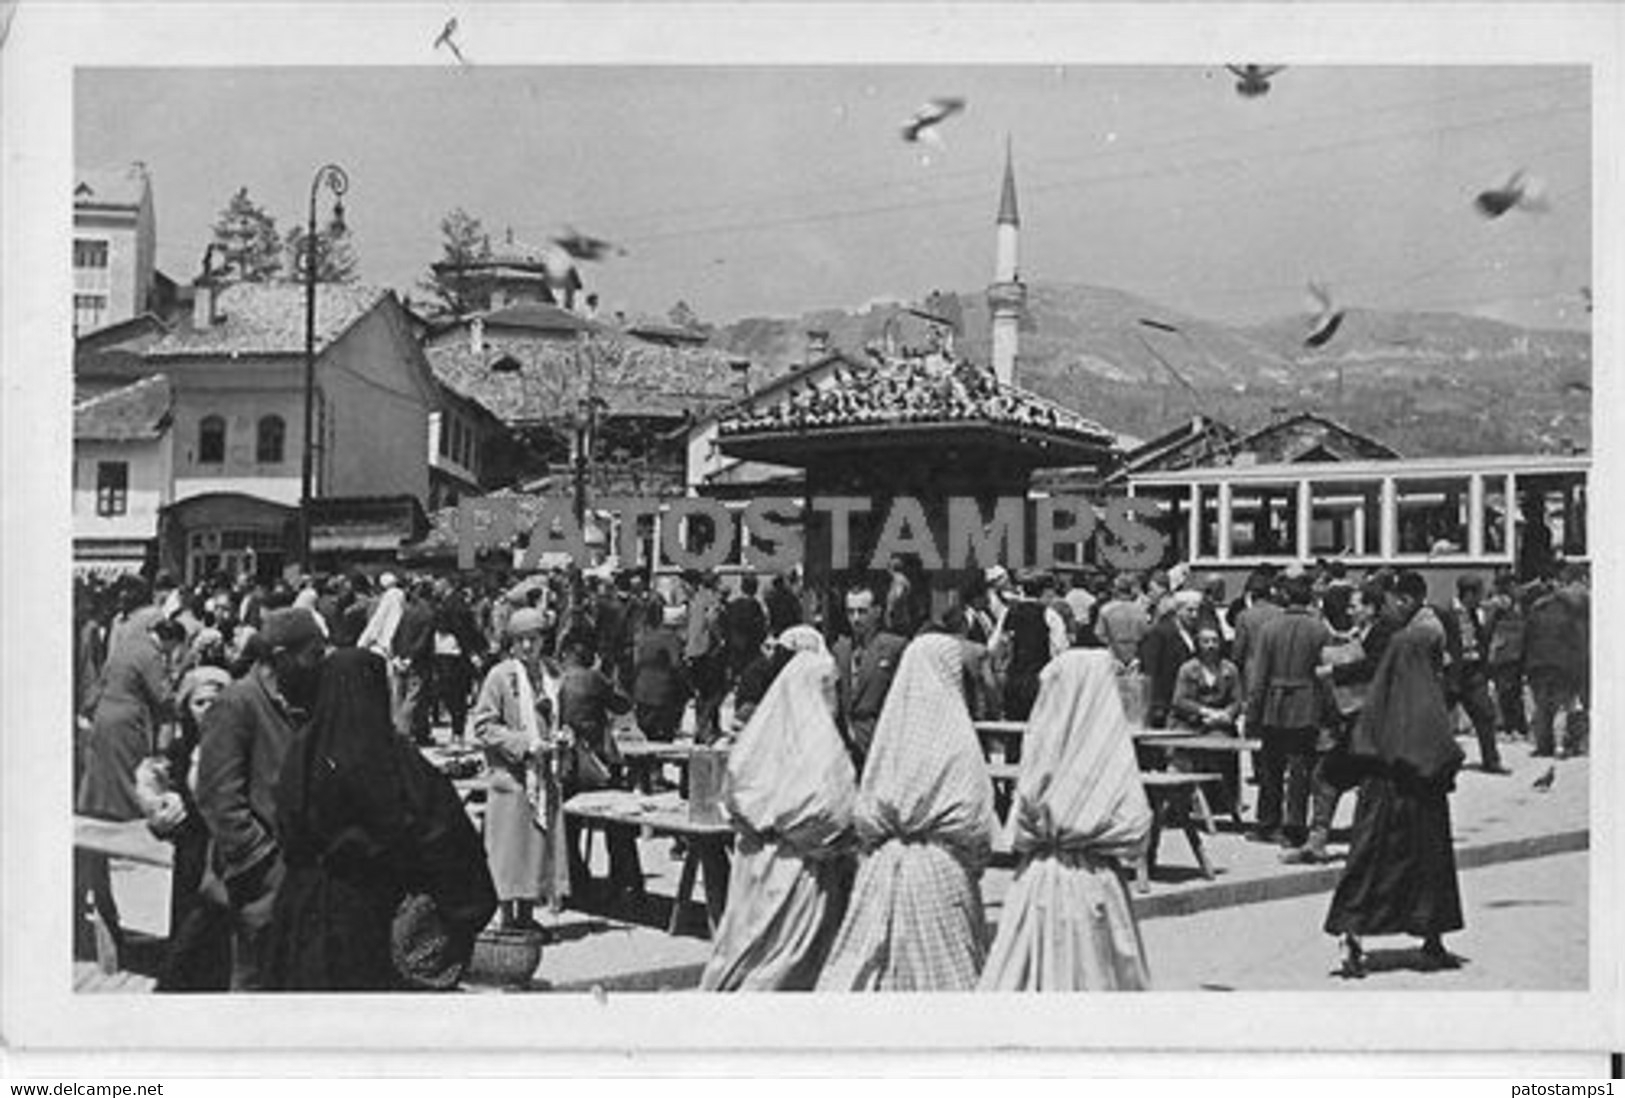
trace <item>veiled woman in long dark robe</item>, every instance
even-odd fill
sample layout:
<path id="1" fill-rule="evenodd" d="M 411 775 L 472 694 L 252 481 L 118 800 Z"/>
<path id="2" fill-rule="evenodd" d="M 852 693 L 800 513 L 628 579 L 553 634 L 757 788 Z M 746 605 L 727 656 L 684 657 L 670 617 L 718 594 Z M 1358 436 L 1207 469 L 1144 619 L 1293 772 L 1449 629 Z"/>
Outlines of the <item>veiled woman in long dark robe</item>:
<path id="1" fill-rule="evenodd" d="M 1430 967 L 1451 967 L 1459 963 L 1443 946 L 1441 936 L 1464 927 L 1452 841 L 1448 797 L 1464 755 L 1455 742 L 1438 670 L 1442 649 L 1442 634 L 1416 615 L 1417 595 L 1405 592 L 1403 575 L 1395 602 L 1406 623 L 1389 642 L 1370 687 L 1365 707 L 1352 733 L 1349 756 L 1361 779 L 1350 854 L 1326 919 L 1326 932 L 1343 936 L 1343 975 L 1354 978 L 1365 974 L 1360 936 L 1371 934 L 1407 934 L 1422 938 L 1424 962 Z"/>
<path id="2" fill-rule="evenodd" d="M 286 990 L 392 990 L 404 986 L 391 957 L 391 926 L 398 904 L 409 892 L 429 895 L 444 926 L 454 969 L 467 962 L 475 936 L 496 909 L 495 896 L 480 843 L 450 784 L 392 729 L 387 671 L 380 656 L 356 647 L 336 651 L 324 661 L 312 718 L 288 754 L 276 791 L 277 826 L 287 873 L 276 897 L 271 930 L 271 987 Z"/>

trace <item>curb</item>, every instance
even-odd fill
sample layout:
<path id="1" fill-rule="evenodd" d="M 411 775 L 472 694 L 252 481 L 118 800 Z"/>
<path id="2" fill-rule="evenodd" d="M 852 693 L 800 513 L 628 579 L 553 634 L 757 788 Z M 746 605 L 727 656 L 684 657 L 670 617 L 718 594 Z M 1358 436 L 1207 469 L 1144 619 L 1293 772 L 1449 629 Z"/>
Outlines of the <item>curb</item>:
<path id="1" fill-rule="evenodd" d="M 1344 870 L 1340 863 L 1310 870 L 1231 883 L 1215 883 L 1180 892 L 1133 899 L 1133 909 L 1138 920 L 1189 915 L 1222 907 L 1267 902 L 1334 890 Z M 1589 829 L 1580 829 L 1458 848 L 1455 853 L 1457 870 L 1467 870 L 1501 863 L 1589 849 Z"/>
<path id="2" fill-rule="evenodd" d="M 1132 899 L 1135 916 L 1139 920 L 1184 916 L 1225 907 L 1267 902 L 1334 890 L 1344 869 L 1338 864 L 1241 882 L 1208 884 L 1183 892 Z M 1582 829 L 1493 842 L 1456 849 L 1457 870 L 1469 870 L 1497 864 L 1589 850 L 1589 829 Z M 685 964 L 591 980 L 559 983 L 548 989 L 557 992 L 657 992 L 696 989 L 705 965 Z"/>

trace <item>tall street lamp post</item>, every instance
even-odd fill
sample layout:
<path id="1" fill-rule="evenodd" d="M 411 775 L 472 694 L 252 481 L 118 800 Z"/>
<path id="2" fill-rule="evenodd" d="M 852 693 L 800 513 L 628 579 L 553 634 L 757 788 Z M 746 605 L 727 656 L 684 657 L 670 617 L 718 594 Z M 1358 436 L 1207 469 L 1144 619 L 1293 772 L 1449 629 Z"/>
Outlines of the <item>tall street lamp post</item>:
<path id="1" fill-rule="evenodd" d="M 301 534 L 301 566 L 307 574 L 312 570 L 310 509 L 313 495 L 314 453 L 315 333 L 315 297 L 318 268 L 316 206 L 319 191 L 324 184 L 335 196 L 331 233 L 336 237 L 346 232 L 342 196 L 348 191 L 348 176 L 340 166 L 330 163 L 319 168 L 312 181 L 309 198 L 304 253 L 305 309 L 305 362 L 300 520 Z"/>

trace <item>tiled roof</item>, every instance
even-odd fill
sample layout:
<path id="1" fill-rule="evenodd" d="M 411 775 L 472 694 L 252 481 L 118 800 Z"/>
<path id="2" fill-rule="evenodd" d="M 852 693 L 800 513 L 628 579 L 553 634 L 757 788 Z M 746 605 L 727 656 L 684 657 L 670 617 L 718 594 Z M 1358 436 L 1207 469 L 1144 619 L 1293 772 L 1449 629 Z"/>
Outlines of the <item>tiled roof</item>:
<path id="1" fill-rule="evenodd" d="M 474 352 L 467 339 L 449 338 L 425 349 L 434 376 L 451 391 L 479 403 L 509 425 L 541 422 L 572 414 L 578 400 L 589 392 L 589 362 L 597 366 L 592 388 L 610 414 L 680 417 L 687 413 L 701 414 L 738 396 L 738 382 L 725 354 L 711 349 L 656 347 L 613 334 L 594 335 L 580 342 L 543 339 L 512 333 L 487 331 L 484 352 Z"/>
<path id="2" fill-rule="evenodd" d="M 1400 454 L 1381 441 L 1359 433 L 1321 414 L 1310 412 L 1302 412 L 1261 428 L 1233 443 L 1232 452 L 1236 454 L 1252 454 L 1255 461 L 1262 463 L 1276 463 L 1302 461 L 1312 457 L 1317 460 L 1385 460 L 1399 458 Z"/>
<path id="3" fill-rule="evenodd" d="M 562 332 L 591 331 L 598 330 L 600 326 L 556 305 L 536 302 L 516 305 L 483 314 L 481 318 L 487 328 L 513 328 L 539 331 Z"/>
<path id="4" fill-rule="evenodd" d="M 141 168 L 132 164 L 120 167 L 103 167 L 80 169 L 76 172 L 74 197 L 76 205 L 113 206 L 134 208 L 140 206 L 148 180 Z"/>
<path id="5" fill-rule="evenodd" d="M 998 382 L 990 372 L 973 364 L 909 358 L 838 371 L 834 384 L 827 388 L 802 390 L 784 401 L 722 419 L 718 428 L 724 437 L 799 430 L 896 424 L 971 423 L 1035 428 L 1094 439 L 1107 446 L 1113 438 L 1103 427 L 1061 406 L 1022 389 Z"/>
<path id="6" fill-rule="evenodd" d="M 290 283 L 236 283 L 220 289 L 215 309 L 221 319 L 206 330 L 193 329 L 188 322 L 157 342 L 146 352 L 150 356 L 185 355 L 211 355 L 224 353 L 265 354 L 303 353 L 305 333 L 305 291 L 303 285 Z M 371 310 L 391 291 L 359 285 L 321 284 L 316 287 L 316 344 L 318 352 Z"/>
<path id="7" fill-rule="evenodd" d="M 74 408 L 74 436 L 77 441 L 126 441 L 158 438 L 169 425 L 172 395 L 166 375 L 156 374 L 135 383 L 81 402 Z"/>

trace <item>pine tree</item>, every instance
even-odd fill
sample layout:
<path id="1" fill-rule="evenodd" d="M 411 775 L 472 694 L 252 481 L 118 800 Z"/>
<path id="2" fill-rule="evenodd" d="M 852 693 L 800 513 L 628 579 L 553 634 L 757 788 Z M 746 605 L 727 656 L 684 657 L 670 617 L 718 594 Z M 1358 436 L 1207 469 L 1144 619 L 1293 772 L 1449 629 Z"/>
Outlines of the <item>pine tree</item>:
<path id="1" fill-rule="evenodd" d="M 316 281 L 320 283 L 350 283 L 356 280 L 358 262 L 349 233 L 335 232 L 331 226 L 322 226 L 316 234 Z M 290 281 L 303 282 L 306 258 L 306 232 L 304 226 L 296 226 L 287 234 L 286 247 L 288 261 L 286 267 Z"/>
<path id="2" fill-rule="evenodd" d="M 282 263 L 282 242 L 273 217 L 250 198 L 246 187 L 242 187 L 232 197 L 217 219 L 212 230 L 222 261 L 218 272 L 226 281 L 265 282 L 274 280 L 280 272 Z"/>
<path id="3" fill-rule="evenodd" d="M 459 315 L 482 311 L 490 307 L 490 294 L 488 285 L 470 277 L 465 269 L 468 263 L 489 258 L 492 253 L 489 236 L 484 230 L 480 220 L 459 207 L 442 218 L 440 225 L 442 236 L 442 256 L 420 284 L 423 289 L 436 296 L 446 308 Z"/>

